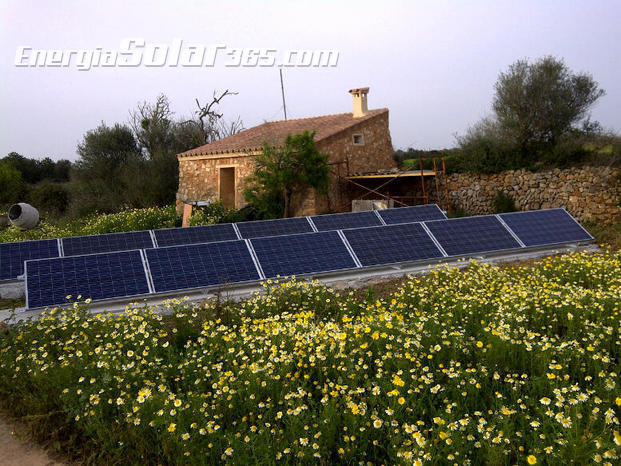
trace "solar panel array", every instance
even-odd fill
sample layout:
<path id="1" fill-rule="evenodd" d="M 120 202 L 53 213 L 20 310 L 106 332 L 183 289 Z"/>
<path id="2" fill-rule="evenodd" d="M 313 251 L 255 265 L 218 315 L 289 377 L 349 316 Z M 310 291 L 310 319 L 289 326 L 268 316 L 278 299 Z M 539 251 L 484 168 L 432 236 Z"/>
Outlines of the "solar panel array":
<path id="1" fill-rule="evenodd" d="M 58 239 L 0 244 L 0 280 L 14 280 L 23 274 L 23 260 L 53 257 L 65 257 L 78 255 L 190 244 L 207 243 L 250 238 L 285 235 L 318 231 L 327 231 L 385 224 L 380 215 L 382 211 L 362 211 L 364 212 L 330 214 L 311 217 L 304 217 L 210 225 L 181 228 L 174 228 L 72 237 Z M 447 218 L 437 205 L 424 205 L 395 209 L 391 209 L 401 212 L 391 217 L 402 218 L 404 222 Z"/>
<path id="2" fill-rule="evenodd" d="M 420 223 L 392 225 L 382 227 L 375 227 L 347 230 L 343 232 L 362 266 L 370 266 L 415 261 L 443 257 L 443 253 L 436 245 Z"/>
<path id="3" fill-rule="evenodd" d="M 182 228 L 174 228 L 154 230 L 154 234 L 158 247 L 188 244 L 216 242 L 239 239 L 232 224 L 213 224 L 215 225 L 198 226 Z"/>
<path id="4" fill-rule="evenodd" d="M 188 245 L 145 250 L 146 256 L 153 282 L 154 292 L 162 292 L 212 286 L 230 283 L 237 283 L 261 279 L 260 275 L 245 241 L 241 240 L 225 241 L 227 242 Z"/>
<path id="5" fill-rule="evenodd" d="M 425 224 L 449 256 L 457 256 L 475 253 L 488 252 L 519 248 L 521 247 L 519 243 L 495 216 L 481 216 L 477 217 L 468 217 L 426 222 Z"/>
<path id="6" fill-rule="evenodd" d="M 57 258 L 26 261 L 26 304 L 28 308 L 42 307 L 66 303 L 69 295 L 74 299 L 81 295 L 82 299 L 102 300 L 127 296 L 135 296 L 149 294 L 151 290 L 148 283 L 148 276 L 144 267 L 141 251 L 137 250 Z"/>
<path id="7" fill-rule="evenodd" d="M 288 236 L 257 238 L 250 241 L 266 278 L 281 276 L 298 275 L 324 272 L 355 268 L 356 264 L 351 254 L 342 240 L 338 232 L 334 231 L 292 235 Z"/>
<path id="8" fill-rule="evenodd" d="M 297 217 L 293 218 L 288 218 L 269 220 L 241 222 L 235 224 L 243 238 L 250 238 L 286 235 L 300 233 L 312 232 L 313 228 L 306 217 Z"/>
<path id="9" fill-rule="evenodd" d="M 62 248 L 64 256 L 70 256 L 99 253 L 150 248 L 154 247 L 150 231 L 136 231 L 132 232 L 128 232 L 83 236 L 69 237 L 61 239 Z"/>
<path id="10" fill-rule="evenodd" d="M 383 225 L 381 218 L 378 216 L 377 211 L 360 211 L 362 212 L 341 213 L 337 214 L 321 215 L 310 217 L 313 223 L 318 231 L 327 231 L 372 226 L 378 226 Z"/>
<path id="11" fill-rule="evenodd" d="M 66 304 L 66 295 L 97 300 L 125 298 L 255 281 L 278 276 L 317 274 L 366 267 L 384 266 L 392 264 L 435 261 L 447 257 L 465 257 L 476 254 L 593 240 L 591 236 L 563 209 L 555 209 L 452 219 L 447 219 L 437 206 L 424 206 L 417 208 L 409 208 L 254 222 L 83 237 L 15 243 L 0 243 L 0 269 L 5 277 L 11 278 L 25 272 L 27 308 Z M 427 216 L 443 218 L 413 222 L 398 222 Z M 78 254 L 92 250 L 106 252 Z M 123 251 L 119 248 L 135 248 Z"/>
<path id="12" fill-rule="evenodd" d="M 24 273 L 24 261 L 34 259 L 56 257 L 60 257 L 60 252 L 59 241 L 56 239 L 47 239 L 42 240 L 6 243 L 0 243 L 0 280 L 8 280 L 16 278 Z"/>
<path id="13" fill-rule="evenodd" d="M 426 205 L 379 210 L 377 211 L 386 224 L 391 224 L 410 223 L 442 219 L 447 219 L 446 215 L 442 211 L 436 204 Z"/>
<path id="14" fill-rule="evenodd" d="M 505 223 L 520 239 L 525 246 L 534 246 L 558 244 L 570 241 L 586 241 L 593 240 L 593 237 L 563 209 L 548 209 L 550 210 L 531 211 L 501 214 L 499 216 Z"/>

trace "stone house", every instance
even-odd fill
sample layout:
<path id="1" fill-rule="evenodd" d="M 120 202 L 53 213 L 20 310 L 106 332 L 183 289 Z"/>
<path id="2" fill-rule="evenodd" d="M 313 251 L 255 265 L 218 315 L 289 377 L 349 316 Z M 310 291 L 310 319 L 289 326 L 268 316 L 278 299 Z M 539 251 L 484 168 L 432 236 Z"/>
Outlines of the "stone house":
<path id="1" fill-rule="evenodd" d="M 288 135 L 295 135 L 305 131 L 315 131 L 315 140 L 318 151 L 329 155 L 330 176 L 331 180 L 328 195 L 320 195 L 312 189 L 292 200 L 293 209 L 296 215 L 309 215 L 350 210 L 351 204 L 347 188 L 341 178 L 353 173 L 391 169 L 396 166 L 393 156 L 393 151 L 389 129 L 389 109 L 369 110 L 367 104 L 368 87 L 349 90 L 353 98 L 353 112 L 264 123 L 231 136 L 176 155 L 179 162 L 179 187 L 177 195 L 177 209 L 180 213 L 184 204 L 207 200 L 220 200 L 227 207 L 242 208 L 245 204 L 243 193 L 247 177 L 252 174 L 256 155 L 260 154 L 264 142 L 275 147 L 281 147 Z"/>

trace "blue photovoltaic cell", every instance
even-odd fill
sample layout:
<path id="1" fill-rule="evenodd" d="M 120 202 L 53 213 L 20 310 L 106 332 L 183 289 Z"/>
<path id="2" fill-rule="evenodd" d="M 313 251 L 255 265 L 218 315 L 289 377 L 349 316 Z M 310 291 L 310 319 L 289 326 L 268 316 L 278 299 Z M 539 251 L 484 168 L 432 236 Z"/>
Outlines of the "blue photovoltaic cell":
<path id="1" fill-rule="evenodd" d="M 77 299 L 78 294 L 84 299 L 99 300 L 113 298 L 119 298 L 140 295 L 149 293 L 148 283 L 140 251 L 122 251 L 117 252 L 28 261 L 26 267 L 27 308 L 33 308 L 66 304 L 66 296 L 71 295 L 72 299 Z"/>
<path id="2" fill-rule="evenodd" d="M 357 266 L 339 235 L 336 231 L 324 232 L 265 238 L 254 238 L 251 242 L 263 271 L 266 277 L 285 276 L 306 274 L 353 268 Z"/>
<path id="3" fill-rule="evenodd" d="M 382 223 L 374 211 L 360 211 L 362 212 L 339 213 L 335 214 L 321 215 L 310 217 L 318 231 L 325 231 L 354 228 L 376 226 L 382 225 Z"/>
<path id="4" fill-rule="evenodd" d="M 153 243 L 149 231 L 135 231 L 133 232 L 126 232 L 96 235 L 69 237 L 62 239 L 63 253 L 65 257 L 69 256 L 121 251 L 148 248 L 153 248 Z"/>
<path id="5" fill-rule="evenodd" d="M 187 245 L 145 250 L 155 292 L 161 292 L 251 281 L 261 279 L 245 241 L 240 240 L 214 243 Z"/>
<path id="6" fill-rule="evenodd" d="M 313 232 L 312 228 L 306 217 L 299 217 L 295 218 L 289 218 L 269 220 L 242 222 L 236 223 L 238 230 L 243 238 L 251 238 L 271 236 L 286 235 L 300 233 Z"/>
<path id="7" fill-rule="evenodd" d="M 446 216 L 436 204 L 425 205 L 378 210 L 378 212 L 386 224 L 410 223 L 431 220 L 435 220 L 446 219 Z"/>
<path id="8" fill-rule="evenodd" d="M 470 254 L 475 253 L 517 248 L 521 247 L 509 232 L 495 216 L 481 216 L 479 217 L 468 217 L 426 222 L 425 224 L 449 256 Z"/>
<path id="9" fill-rule="evenodd" d="M 161 229 L 154 231 L 158 247 L 202 243 L 206 243 L 231 240 L 236 240 L 238 239 L 232 224 L 214 224 L 216 225 L 197 226 L 193 227 Z"/>
<path id="10" fill-rule="evenodd" d="M 46 240 L 0 243 L 0 280 L 10 280 L 15 279 L 24 273 L 24 260 L 55 257 L 59 257 L 58 239 L 46 239 Z"/>
<path id="11" fill-rule="evenodd" d="M 526 246 L 533 246 L 549 244 L 553 244 L 576 241 L 587 241 L 593 239 L 591 235 L 574 220 L 572 216 L 563 209 L 551 209 L 544 210 L 510 213 L 499 215 L 503 220 Z"/>
<path id="12" fill-rule="evenodd" d="M 419 222 L 410 224 L 395 225 L 347 230 L 343 231 L 354 252 L 363 266 L 368 266 L 404 262 L 443 257 L 443 255 Z"/>

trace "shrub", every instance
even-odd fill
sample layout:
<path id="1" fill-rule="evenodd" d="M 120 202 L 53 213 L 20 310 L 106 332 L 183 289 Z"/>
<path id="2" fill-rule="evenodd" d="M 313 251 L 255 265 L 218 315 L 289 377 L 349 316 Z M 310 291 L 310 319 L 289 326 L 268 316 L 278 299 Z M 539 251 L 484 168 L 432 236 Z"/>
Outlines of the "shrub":
<path id="1" fill-rule="evenodd" d="M 205 225 L 221 223 L 232 223 L 238 221 L 240 221 L 241 217 L 237 211 L 233 209 L 228 209 L 223 206 L 221 202 L 217 201 L 206 206 L 195 208 L 191 217 L 190 218 L 190 225 L 194 226 L 201 225 Z"/>
<path id="2" fill-rule="evenodd" d="M 493 205 L 494 213 L 500 213 L 513 212 L 517 210 L 513 198 L 508 194 L 501 190 L 498 190 L 493 200 Z"/>
<path id="3" fill-rule="evenodd" d="M 32 187 L 30 191 L 29 200 L 32 205 L 43 212 L 55 215 L 60 215 L 65 213 L 68 207 L 70 198 L 68 189 L 62 184 L 51 182 L 42 182 Z"/>

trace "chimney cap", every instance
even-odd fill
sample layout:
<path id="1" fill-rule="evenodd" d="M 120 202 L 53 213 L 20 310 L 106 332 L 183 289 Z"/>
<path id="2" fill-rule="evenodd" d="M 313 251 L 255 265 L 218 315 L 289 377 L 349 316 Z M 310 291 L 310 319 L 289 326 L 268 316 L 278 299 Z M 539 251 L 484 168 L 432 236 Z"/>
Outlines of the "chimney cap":
<path id="1" fill-rule="evenodd" d="M 364 88 L 360 88 L 350 89 L 348 92 L 351 94 L 367 94 L 369 91 L 369 87 L 362 87 Z"/>

